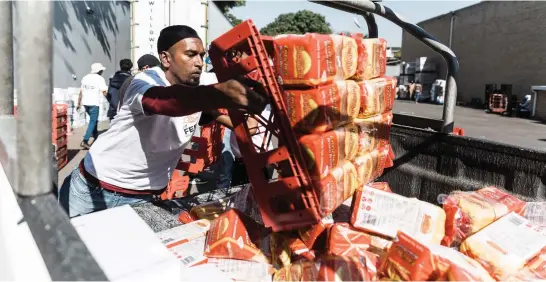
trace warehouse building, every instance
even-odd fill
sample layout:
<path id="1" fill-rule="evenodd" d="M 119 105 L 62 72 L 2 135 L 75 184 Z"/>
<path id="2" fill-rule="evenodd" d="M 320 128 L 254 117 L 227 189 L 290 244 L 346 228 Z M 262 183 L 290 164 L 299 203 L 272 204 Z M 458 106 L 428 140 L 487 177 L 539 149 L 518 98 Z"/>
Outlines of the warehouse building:
<path id="1" fill-rule="evenodd" d="M 474 5 L 420 22 L 418 25 L 431 34 L 443 43 L 451 47 L 459 59 L 460 67 L 458 78 L 458 101 L 467 104 L 485 101 L 486 85 L 493 84 L 499 89 L 503 88 L 507 94 L 517 95 L 518 100 L 522 100 L 525 94 L 531 94 L 531 85 L 546 85 L 546 22 L 543 18 L 546 14 L 546 2 L 536 1 L 483 1 Z M 436 63 L 440 78 L 445 78 L 446 66 L 440 56 L 405 31 L 402 37 L 402 60 L 408 62 L 422 56 L 431 57 Z"/>

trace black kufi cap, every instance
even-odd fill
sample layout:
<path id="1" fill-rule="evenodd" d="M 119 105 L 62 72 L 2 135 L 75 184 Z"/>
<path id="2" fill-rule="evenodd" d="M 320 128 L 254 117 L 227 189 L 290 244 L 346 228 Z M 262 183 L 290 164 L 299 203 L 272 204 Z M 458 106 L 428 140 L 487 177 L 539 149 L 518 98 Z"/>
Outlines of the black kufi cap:
<path id="1" fill-rule="evenodd" d="M 188 26 L 182 25 L 172 25 L 174 26 L 169 26 L 161 30 L 158 40 L 157 47 L 159 55 L 162 52 L 167 50 L 178 42 L 184 39 L 189 38 L 200 38 L 196 31 L 192 28 Z"/>

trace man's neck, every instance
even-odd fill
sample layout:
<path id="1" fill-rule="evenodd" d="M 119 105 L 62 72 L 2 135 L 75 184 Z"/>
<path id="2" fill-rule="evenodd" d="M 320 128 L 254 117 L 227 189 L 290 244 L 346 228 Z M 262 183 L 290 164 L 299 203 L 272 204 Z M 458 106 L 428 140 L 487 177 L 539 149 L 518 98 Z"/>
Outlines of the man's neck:
<path id="1" fill-rule="evenodd" d="M 167 71 L 164 70 L 165 76 L 167 80 L 171 85 L 178 84 L 177 81 L 177 80 L 171 72 Z"/>

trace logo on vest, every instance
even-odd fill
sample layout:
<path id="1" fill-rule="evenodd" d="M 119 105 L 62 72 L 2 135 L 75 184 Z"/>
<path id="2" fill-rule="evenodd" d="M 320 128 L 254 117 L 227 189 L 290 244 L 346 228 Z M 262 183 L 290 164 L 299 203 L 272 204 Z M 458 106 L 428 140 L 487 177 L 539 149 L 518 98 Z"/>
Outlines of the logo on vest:
<path id="1" fill-rule="evenodd" d="M 184 129 L 184 133 L 187 137 L 187 135 L 193 135 L 193 134 L 195 131 L 197 125 L 193 124 L 195 125 L 189 126 L 185 125 L 183 131 Z"/>

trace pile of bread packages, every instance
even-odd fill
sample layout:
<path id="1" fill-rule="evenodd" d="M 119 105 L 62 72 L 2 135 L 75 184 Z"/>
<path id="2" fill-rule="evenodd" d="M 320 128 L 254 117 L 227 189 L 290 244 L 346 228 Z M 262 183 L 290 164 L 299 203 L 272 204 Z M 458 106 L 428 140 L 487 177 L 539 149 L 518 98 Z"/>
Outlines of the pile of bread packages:
<path id="1" fill-rule="evenodd" d="M 396 83 L 393 77 L 385 77 L 386 43 L 383 39 L 366 39 L 360 34 L 347 36 L 337 35 L 305 34 L 274 37 L 275 49 L 273 64 L 283 89 L 287 113 L 305 156 L 307 169 L 318 191 L 323 219 L 318 224 L 297 230 L 274 232 L 264 227 L 249 185 L 230 197 L 200 205 L 180 214 L 181 226 L 159 233 L 161 239 L 186 267 L 220 270 L 228 281 L 349 281 L 394 280 L 490 281 L 501 280 L 522 281 L 546 279 L 546 226 L 546 205 L 542 203 L 527 203 L 497 188 L 487 187 L 471 192 L 456 191 L 444 196 L 442 207 L 394 193 L 386 182 L 374 182 L 393 161 L 389 138 Z"/>

